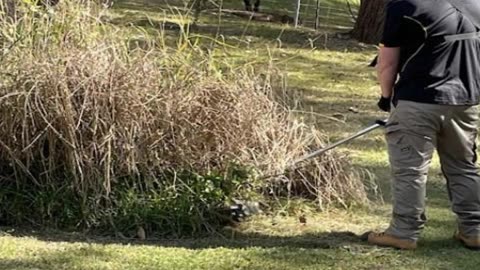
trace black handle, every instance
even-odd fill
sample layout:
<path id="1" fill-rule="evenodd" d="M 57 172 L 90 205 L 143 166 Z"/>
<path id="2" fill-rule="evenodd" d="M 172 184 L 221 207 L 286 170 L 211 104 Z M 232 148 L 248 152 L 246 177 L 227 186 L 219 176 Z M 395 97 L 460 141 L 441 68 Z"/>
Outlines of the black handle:
<path id="1" fill-rule="evenodd" d="M 387 123 L 388 120 L 376 120 L 375 123 L 381 126 L 385 127 Z"/>

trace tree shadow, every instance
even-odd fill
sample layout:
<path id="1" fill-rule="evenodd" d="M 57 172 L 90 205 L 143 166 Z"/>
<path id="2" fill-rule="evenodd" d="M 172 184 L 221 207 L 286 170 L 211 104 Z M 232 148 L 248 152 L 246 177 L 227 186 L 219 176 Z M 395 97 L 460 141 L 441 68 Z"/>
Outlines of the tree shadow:
<path id="1" fill-rule="evenodd" d="M 145 13 L 168 13 L 181 14 L 184 16 L 189 13 L 193 13 L 192 6 L 193 1 L 185 0 L 117 0 L 113 6 L 114 10 L 121 12 L 127 11 Z M 320 10 L 318 21 L 322 30 L 327 29 L 337 31 L 349 31 L 353 26 L 354 21 L 346 5 L 344 6 L 332 3 L 325 3 Z M 282 0 L 275 1 L 269 1 L 262 3 L 261 10 L 258 14 L 270 15 L 277 18 L 284 18 L 289 17 L 288 22 L 292 24 L 295 13 L 295 8 L 294 3 L 287 4 Z M 222 1 L 222 8 L 226 11 L 221 15 L 226 18 L 251 17 L 241 14 L 232 14 L 228 11 L 235 10 L 241 12 L 245 12 L 242 0 Z M 300 24 L 309 27 L 313 28 L 315 24 L 315 12 L 310 12 L 306 10 L 302 10 L 300 16 Z M 203 17 L 213 16 L 218 17 L 219 4 L 207 3 L 201 13 Z"/>
<path id="2" fill-rule="evenodd" d="M 354 40 L 350 39 L 348 35 L 336 34 L 324 29 L 321 32 L 291 27 L 273 23 L 265 23 L 231 22 L 219 24 L 188 24 L 182 25 L 178 23 L 165 20 L 160 20 L 146 17 L 143 15 L 125 15 L 122 17 L 113 18 L 107 21 L 118 26 L 133 26 L 151 30 L 171 32 L 171 36 L 177 36 L 183 31 L 190 34 L 188 35 L 194 38 L 204 36 L 219 38 L 221 37 L 225 42 L 231 45 L 236 45 L 240 47 L 248 47 L 253 46 L 257 43 L 261 43 L 265 46 L 265 42 L 270 43 L 270 46 L 294 48 L 319 48 L 328 49 L 334 51 L 362 51 L 367 48 Z"/>
<path id="3" fill-rule="evenodd" d="M 110 244 L 130 246 L 145 246 L 161 248 L 178 248 L 196 252 L 205 250 L 220 249 L 238 250 L 253 249 L 257 252 L 239 256 L 261 257 L 261 263 L 273 261 L 282 264 L 296 263 L 298 268 L 328 264 L 352 259 L 365 260 L 365 255 L 378 254 L 374 256 L 408 256 L 409 260 L 416 261 L 420 260 L 433 262 L 433 266 L 440 261 L 450 269 L 459 269 L 461 261 L 455 260 L 445 260 L 446 256 L 468 256 L 467 251 L 449 237 L 421 240 L 419 248 L 416 252 L 399 251 L 389 248 L 377 248 L 370 245 L 360 236 L 347 231 L 311 233 L 295 236 L 269 236 L 260 234 L 235 232 L 225 233 L 223 237 L 217 237 L 186 239 L 154 239 L 145 241 L 135 240 L 125 240 L 113 238 L 89 236 L 52 231 L 45 233 L 26 231 L 11 233 L 14 237 L 33 237 L 39 240 L 49 242 L 85 243 L 88 245 L 77 245 L 60 249 L 44 250 L 39 250 L 33 258 L 23 259 L 4 259 L 0 261 L 0 269 L 52 269 L 61 265 L 63 269 L 70 269 L 84 262 L 94 262 L 99 260 L 106 262 L 119 259 L 115 254 L 106 251 L 102 246 Z M 446 226 L 442 223 L 437 224 L 432 222 L 431 226 Z M 192 260 L 186 257 L 179 260 Z M 89 244 L 98 244 L 101 246 L 94 246 Z M 338 253 L 338 257 L 330 257 Z M 371 263 L 376 260 L 367 260 Z M 325 257 L 321 255 L 331 254 Z"/>
<path id="4" fill-rule="evenodd" d="M 178 16 L 190 19 L 192 11 L 183 1 L 159 0 L 150 1 L 126 0 L 115 4 L 114 9 L 121 17 L 115 17 L 109 20 L 113 24 L 122 26 L 135 26 L 147 29 L 160 29 L 176 31 L 187 30 L 191 34 L 211 36 L 217 37 L 222 36 L 227 39 L 239 40 L 241 45 L 249 44 L 251 37 L 258 39 L 262 42 L 271 42 L 276 45 L 287 46 L 294 48 L 326 48 L 339 51 L 350 50 L 363 50 L 364 46 L 350 38 L 348 32 L 352 29 L 340 23 L 334 22 L 322 26 L 319 31 L 304 27 L 297 28 L 275 21 L 270 22 L 252 21 L 248 17 L 244 18 L 227 13 L 220 13 L 215 9 L 210 9 L 201 13 L 207 18 L 198 24 L 184 25 L 167 23 L 169 16 Z M 329 14 L 327 18 L 320 18 L 325 21 L 348 14 Z M 267 16 L 282 17 L 289 16 L 274 13 L 265 13 Z M 242 7 L 240 0 L 237 8 Z"/>
<path id="5" fill-rule="evenodd" d="M 103 245 L 112 244 L 130 246 L 144 246 L 160 248 L 178 248 L 193 251 L 192 256 L 176 258 L 170 260 L 179 260 L 183 263 L 195 260 L 194 255 L 201 251 L 216 249 L 242 250 L 249 249 L 256 250 L 246 255 L 238 255 L 242 257 L 247 256 L 249 260 L 255 260 L 257 265 L 270 264 L 272 263 L 293 266 L 290 268 L 314 266 L 331 260 L 331 258 L 321 256 L 323 252 L 332 249 L 340 249 L 349 252 L 365 252 L 372 249 L 351 232 L 335 232 L 329 233 L 307 234 L 301 236 L 289 237 L 266 236 L 258 234 L 239 234 L 229 237 L 186 239 L 156 240 L 144 241 L 128 241 L 111 238 L 81 237 L 79 235 L 69 236 L 64 233 L 57 233 L 51 232 L 46 235 L 42 233 L 30 233 L 26 232 L 12 234 L 13 236 L 20 237 L 26 236 L 50 243 L 60 242 L 77 243 L 85 243 L 89 245 L 77 245 L 59 249 L 35 250 L 35 256 L 28 256 L 27 258 L 5 259 L 0 260 L 0 269 L 78 269 L 79 265 L 86 264 L 91 265 L 98 261 L 105 262 L 120 260 L 117 254 L 104 251 Z M 129 263 L 136 265 L 138 259 L 133 255 L 132 258 L 128 258 Z M 98 244 L 101 246 L 94 246 L 89 244 Z"/>
<path id="6" fill-rule="evenodd" d="M 254 247 L 265 248 L 283 247 L 309 249 L 329 249 L 352 245 L 364 246 L 366 244 L 360 235 L 347 231 L 331 232 L 308 233 L 297 236 L 273 236 L 256 233 L 246 233 L 227 227 L 221 231 L 208 237 L 188 238 L 150 238 L 146 240 L 133 239 L 127 239 L 116 237 L 104 236 L 100 236 L 93 234 L 73 233 L 69 233 L 61 231 L 49 230 L 14 229 L 3 228 L 2 231 L 9 231 L 8 235 L 16 237 L 32 237 L 42 241 L 53 242 L 58 242 L 100 244 L 139 245 L 144 246 L 155 246 L 169 248 L 182 248 L 195 250 L 199 249 L 220 248 L 241 249 Z"/>

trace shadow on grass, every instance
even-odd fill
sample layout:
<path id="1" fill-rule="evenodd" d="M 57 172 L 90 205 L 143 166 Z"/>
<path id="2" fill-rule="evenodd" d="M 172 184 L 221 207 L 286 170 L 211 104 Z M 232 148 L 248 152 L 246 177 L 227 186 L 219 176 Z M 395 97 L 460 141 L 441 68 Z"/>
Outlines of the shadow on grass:
<path id="1" fill-rule="evenodd" d="M 146 17 L 143 15 L 126 15 L 122 17 L 112 19 L 108 22 L 118 26 L 133 26 L 153 30 L 162 30 L 171 31 L 178 34 L 182 30 L 188 31 L 191 37 L 199 36 L 217 37 L 222 36 L 229 44 L 234 42 L 240 45 L 248 45 L 257 39 L 263 43 L 268 42 L 273 46 L 286 46 L 289 48 L 323 48 L 335 51 L 343 51 L 347 50 L 354 51 L 360 51 L 366 49 L 357 42 L 345 36 L 338 34 L 332 34 L 326 31 L 318 32 L 311 30 L 290 27 L 272 23 L 262 23 L 256 22 L 248 23 L 248 21 L 241 22 L 229 21 L 220 25 L 216 24 L 189 24 L 183 25 L 165 20 L 160 20 Z"/>
<path id="2" fill-rule="evenodd" d="M 116 25 L 144 27 L 146 29 L 159 29 L 172 30 L 189 29 L 189 32 L 194 34 L 212 36 L 217 36 L 221 35 L 227 38 L 242 39 L 246 42 L 251 37 L 261 39 L 263 43 L 267 41 L 284 46 L 288 46 L 294 48 L 305 48 L 309 47 L 324 48 L 341 51 L 348 49 L 353 50 L 361 50 L 362 48 L 357 41 L 349 39 L 349 32 L 352 27 L 346 27 L 345 23 L 337 22 L 333 22 L 322 27 L 320 32 L 313 29 L 304 27 L 295 28 L 278 22 L 271 22 L 251 21 L 247 18 L 243 18 L 227 13 L 218 14 L 218 10 L 208 10 L 203 12 L 201 23 L 194 25 L 166 25 L 165 21 L 172 17 L 182 17 L 186 19 L 190 18 L 191 11 L 185 3 L 181 1 L 162 1 L 164 0 L 150 1 L 126 0 L 115 3 L 114 10 L 120 17 L 113 18 L 110 22 Z M 275 17 L 282 16 L 275 14 Z M 239 4 L 237 8 L 242 8 Z M 338 18 L 337 15 L 332 18 Z M 348 17 L 349 15 L 343 14 Z"/>
<path id="3" fill-rule="evenodd" d="M 10 229 L 8 235 L 16 237 L 33 237 L 39 240 L 50 242 L 67 242 L 72 243 L 81 242 L 85 243 L 106 244 L 137 245 L 155 246 L 173 248 L 199 249 L 216 248 L 220 248 L 241 249 L 254 247 L 267 248 L 282 247 L 308 249 L 329 249 L 343 247 L 349 245 L 354 245 L 363 246 L 367 243 L 361 239 L 361 236 L 348 231 L 334 232 L 309 233 L 298 236 L 272 236 L 255 233 L 245 233 L 226 228 L 222 233 L 215 236 L 208 237 L 172 239 L 156 239 L 154 238 L 146 240 L 130 239 L 125 239 L 114 237 L 103 237 L 94 235 L 77 233 L 69 233 L 57 231 L 39 231 L 23 229 L 17 230 Z M 4 231 L 9 231 L 9 228 L 3 228 Z"/>
<path id="4" fill-rule="evenodd" d="M 359 235 L 349 231 L 338 231 L 311 233 L 307 233 L 295 236 L 275 236 L 258 233 L 245 233 L 228 227 L 216 234 L 208 237 L 188 238 L 150 238 L 146 240 L 141 240 L 133 238 L 127 239 L 123 238 L 80 233 L 70 233 L 54 230 L 12 229 L 8 227 L 0 227 L 0 231 L 7 231 L 6 235 L 17 237 L 32 237 L 42 241 L 51 242 L 83 243 L 104 245 L 109 244 L 129 245 L 152 246 L 171 248 L 183 248 L 192 250 L 218 248 L 241 249 L 257 247 L 258 248 L 288 248 L 311 249 L 325 249 L 354 248 L 358 249 L 370 247 L 366 241 L 365 235 Z M 443 231 L 451 231 L 453 236 L 455 225 L 455 221 L 447 217 L 440 217 L 436 216 L 428 220 L 427 226 L 431 229 Z M 436 243 L 445 244 L 445 242 L 451 243 L 449 237 L 440 239 L 421 240 L 424 244 L 429 246 Z M 378 213 L 382 215 L 385 213 Z M 86 253 L 88 255 L 94 255 Z"/>
<path id="5" fill-rule="evenodd" d="M 182 16 L 193 13 L 192 5 L 193 1 L 189 0 L 117 0 L 113 6 L 114 10 L 121 12 L 126 11 L 142 13 L 159 13 L 182 14 Z M 354 21 L 347 7 L 344 3 L 340 4 L 338 0 L 330 3 L 324 3 L 320 10 L 318 21 L 322 29 L 352 29 Z M 260 14 L 269 15 L 276 17 L 289 17 L 292 21 L 295 14 L 295 3 L 282 0 L 270 0 L 261 4 Z M 309 12 L 303 9 L 300 14 L 300 23 L 313 29 L 315 25 L 315 16 L 314 12 Z M 231 0 L 229 1 L 222 1 L 222 8 L 226 10 L 233 10 L 244 11 L 243 0 Z M 219 6 L 214 4 L 208 3 L 201 12 L 201 17 L 218 17 L 218 10 Z M 221 17 L 229 17 L 238 18 L 239 14 L 235 15 L 224 12 Z"/>
<path id="6" fill-rule="evenodd" d="M 257 234 L 246 234 L 236 233 L 227 238 L 216 237 L 212 238 L 182 239 L 142 241 L 127 241 L 109 238 L 82 237 L 82 236 L 55 232 L 43 233 L 24 232 L 11 234 L 17 237 L 26 236 L 49 242 L 60 242 L 98 244 L 102 245 L 111 244 L 134 246 L 148 246 L 160 248 L 179 248 L 194 251 L 199 251 L 217 249 L 244 250 L 253 248 L 256 252 L 240 255 L 253 259 L 258 256 L 261 261 L 255 263 L 262 265 L 262 262 L 273 261 L 283 264 L 292 262 L 296 262 L 298 268 L 328 264 L 338 262 L 347 263 L 354 258 L 360 262 L 350 262 L 352 266 L 366 264 L 391 264 L 384 261 L 382 257 L 391 257 L 394 266 L 401 262 L 410 264 L 425 261 L 434 266 L 441 262 L 441 266 L 448 265 L 447 269 L 465 269 L 462 260 L 447 260 L 444 256 L 472 256 L 467 251 L 449 237 L 422 240 L 418 252 L 403 252 L 392 249 L 378 249 L 369 245 L 357 235 L 347 232 L 316 233 L 290 237 L 268 236 Z M 105 249 L 101 246 L 83 245 L 82 246 L 62 247 L 61 249 L 39 250 L 34 257 L 23 259 L 8 259 L 0 261 L 0 269 L 56 269 L 59 265 L 64 269 L 71 269 L 84 263 L 116 261 L 120 258 L 110 249 Z M 186 257 L 179 260 L 194 261 L 194 258 Z M 132 255 L 127 261 L 138 259 Z M 198 252 L 191 255 L 198 257 Z M 393 269 L 391 268 L 377 268 L 381 269 Z M 153 250 L 149 254 L 155 254 Z"/>

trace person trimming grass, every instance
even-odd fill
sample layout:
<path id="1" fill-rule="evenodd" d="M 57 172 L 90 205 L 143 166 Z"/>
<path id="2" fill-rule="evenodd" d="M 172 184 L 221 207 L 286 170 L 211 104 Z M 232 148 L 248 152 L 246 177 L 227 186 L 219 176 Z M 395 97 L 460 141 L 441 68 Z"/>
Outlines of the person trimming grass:
<path id="1" fill-rule="evenodd" d="M 480 3 L 476 0 L 392 0 L 387 3 L 385 28 L 379 55 L 378 70 L 382 96 L 378 104 L 380 109 L 391 112 L 386 127 L 386 137 L 392 173 L 393 215 L 389 228 L 383 233 L 368 233 L 368 243 L 404 249 L 415 249 L 421 231 L 426 221 L 425 204 L 427 174 L 435 147 L 439 154 L 442 170 L 445 177 L 453 210 L 458 217 L 458 230 L 454 237 L 469 248 L 480 249 L 480 178 L 476 152 L 477 123 L 479 119 L 480 84 Z"/>

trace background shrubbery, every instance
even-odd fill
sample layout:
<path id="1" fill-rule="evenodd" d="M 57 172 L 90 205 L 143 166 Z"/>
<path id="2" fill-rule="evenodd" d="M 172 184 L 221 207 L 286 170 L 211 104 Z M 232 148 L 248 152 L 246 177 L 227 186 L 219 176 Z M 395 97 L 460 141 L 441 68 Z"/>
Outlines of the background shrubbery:
<path id="1" fill-rule="evenodd" d="M 167 45 L 161 32 L 154 36 L 139 31 L 125 35 L 122 30 L 100 23 L 101 10 L 90 1 L 61 1 L 53 12 L 24 1 L 18 5 L 16 17 L 0 12 L 0 116 L 0 222 L 10 224 L 53 225 L 65 228 L 81 227 L 125 231 L 141 226 L 160 234 L 182 234 L 213 229 L 226 221 L 221 209 L 234 198 L 262 197 L 266 201 L 277 196 L 301 196 L 311 199 L 321 207 L 331 203 L 346 203 L 365 199 L 362 184 L 344 169 L 345 158 L 330 154 L 311 162 L 301 169 L 281 177 L 264 179 L 260 176 L 281 173 L 289 163 L 314 148 L 322 146 L 321 133 L 293 117 L 292 113 L 279 103 L 276 84 L 277 74 L 271 64 L 258 67 L 233 65 L 223 58 L 215 56 L 215 48 L 206 48 L 183 32 L 173 46 Z"/>

